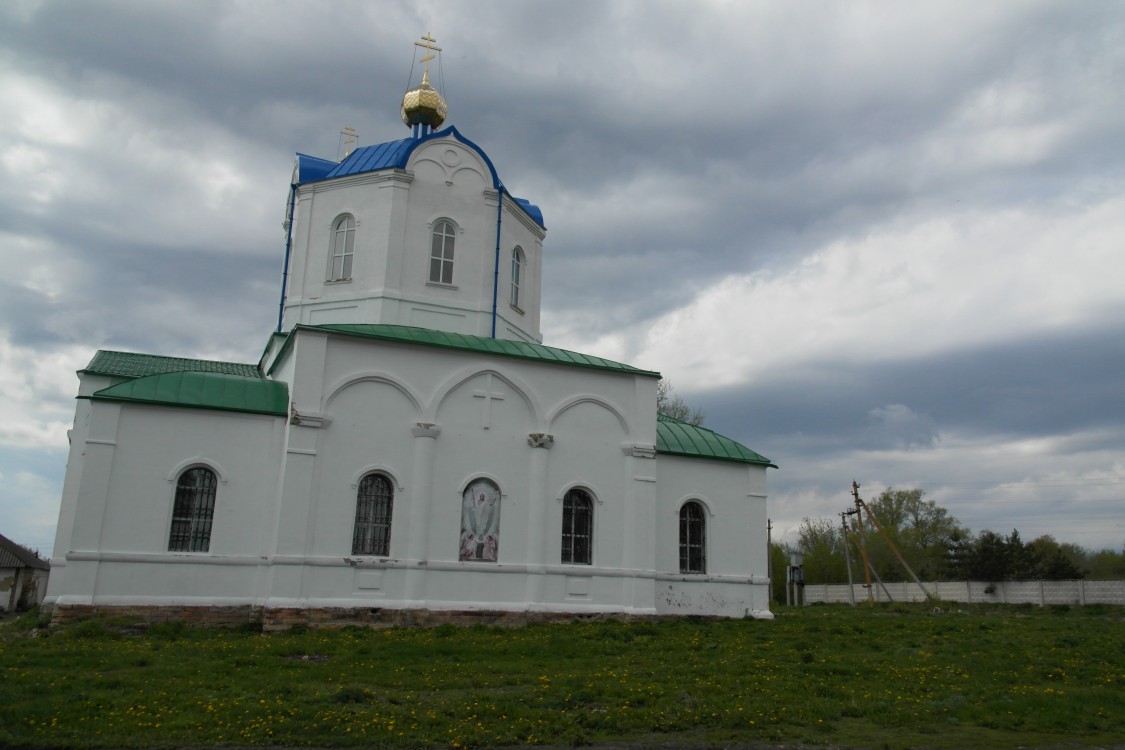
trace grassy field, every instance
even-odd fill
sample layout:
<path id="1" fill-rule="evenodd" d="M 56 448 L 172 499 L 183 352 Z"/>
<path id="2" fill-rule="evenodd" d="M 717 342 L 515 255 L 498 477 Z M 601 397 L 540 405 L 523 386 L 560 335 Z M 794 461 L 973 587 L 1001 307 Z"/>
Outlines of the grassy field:
<path id="1" fill-rule="evenodd" d="M 939 615 L 922 606 L 781 608 L 775 621 L 704 621 L 580 622 L 507 629 L 483 627 L 258 633 L 209 631 L 166 625 L 145 629 L 123 622 L 90 621 L 56 629 L 36 629 L 34 615 L 0 625 L 0 746 L 45 748 L 274 746 L 469 747 L 606 744 L 751 745 L 795 744 L 871 748 L 996 748 L 1125 744 L 1125 612 L 1118 608 L 984 608 L 953 605 Z"/>

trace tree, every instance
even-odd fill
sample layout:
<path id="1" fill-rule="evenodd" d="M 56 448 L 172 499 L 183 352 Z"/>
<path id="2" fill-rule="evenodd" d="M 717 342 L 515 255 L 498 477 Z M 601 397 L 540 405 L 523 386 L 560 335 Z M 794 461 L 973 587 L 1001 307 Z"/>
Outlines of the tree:
<path id="1" fill-rule="evenodd" d="M 697 426 L 701 426 L 706 418 L 702 409 L 690 407 L 678 394 L 674 394 L 674 390 L 670 381 L 662 378 L 657 385 L 657 413 Z"/>
<path id="2" fill-rule="evenodd" d="M 812 519 L 805 517 L 799 529 L 797 547 L 795 551 L 803 552 L 803 564 L 805 580 L 810 583 L 846 583 L 848 579 L 841 531 L 831 520 L 822 518 Z"/>
<path id="3" fill-rule="evenodd" d="M 1090 570 L 1090 578 L 1096 580 L 1107 580 L 1125 578 L 1125 548 L 1122 553 L 1108 548 L 1103 550 L 1091 553 L 1086 556 L 1086 562 Z"/>
<path id="4" fill-rule="evenodd" d="M 995 582 L 1007 580 L 1010 576 L 1011 566 L 1010 561 L 1009 548 L 1004 537 L 987 529 L 980 532 L 973 544 L 969 557 L 967 568 L 967 577 L 973 580 Z"/>
<path id="5" fill-rule="evenodd" d="M 785 590 L 787 578 L 787 570 L 789 563 L 789 551 L 788 546 L 777 542 L 771 542 L 770 546 L 771 586 L 773 600 L 783 604 L 786 600 L 786 594 Z"/>
<path id="6" fill-rule="evenodd" d="M 948 573 L 951 552 L 957 548 L 968 532 L 948 510 L 925 498 L 922 489 L 896 489 L 888 487 L 874 500 L 866 504 L 918 577 L 930 580 L 943 577 Z M 906 580 L 906 572 L 878 532 L 870 528 L 867 536 L 869 557 L 884 580 Z"/>
<path id="7" fill-rule="evenodd" d="M 1026 548 L 1035 560 L 1035 577 L 1046 580 L 1073 580 L 1085 577 L 1086 572 L 1083 568 L 1086 556 L 1079 546 L 1071 544 L 1059 544 L 1051 535 L 1045 534 L 1027 543 Z"/>
<path id="8" fill-rule="evenodd" d="M 1005 541 L 1008 547 L 1009 575 L 1013 580 L 1033 580 L 1039 578 L 1040 574 L 1037 557 L 1034 549 L 1024 544 L 1017 529 L 1013 529 Z"/>

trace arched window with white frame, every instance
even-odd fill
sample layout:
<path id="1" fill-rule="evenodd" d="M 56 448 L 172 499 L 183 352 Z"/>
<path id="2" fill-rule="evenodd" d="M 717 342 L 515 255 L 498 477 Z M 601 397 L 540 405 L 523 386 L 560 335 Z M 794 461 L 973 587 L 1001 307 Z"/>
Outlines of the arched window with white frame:
<path id="1" fill-rule="evenodd" d="M 176 552 L 208 552 L 211 536 L 217 489 L 217 475 L 206 467 L 193 467 L 182 472 L 177 480 L 168 545 L 168 550 Z"/>
<path id="2" fill-rule="evenodd" d="M 390 479 L 379 473 L 370 473 L 363 477 L 358 486 L 352 549 L 352 554 L 384 556 L 389 555 L 394 489 Z"/>
<path id="3" fill-rule="evenodd" d="M 680 573 L 706 573 L 707 558 L 706 545 L 706 532 L 705 513 L 703 507 L 699 502 L 693 500 L 684 503 L 679 512 L 679 541 Z"/>
<path id="4" fill-rule="evenodd" d="M 587 491 L 575 487 L 566 493 L 563 500 L 563 508 L 561 550 L 561 563 L 566 564 L 583 564 L 587 565 L 592 564 L 593 499 Z"/>
<path id="5" fill-rule="evenodd" d="M 355 219 L 350 215 L 343 215 L 336 220 L 333 226 L 330 259 L 330 266 L 328 276 L 328 281 L 338 281 L 351 279 L 355 236 Z"/>
<path id="6" fill-rule="evenodd" d="M 431 283 L 453 284 L 453 271 L 455 236 L 455 228 L 451 221 L 441 220 L 435 223 L 432 234 L 429 279 Z"/>
<path id="7" fill-rule="evenodd" d="M 525 257 L 521 247 L 517 246 L 512 250 L 511 267 L 510 303 L 513 307 L 520 308 L 520 288 L 522 272 L 525 262 Z"/>

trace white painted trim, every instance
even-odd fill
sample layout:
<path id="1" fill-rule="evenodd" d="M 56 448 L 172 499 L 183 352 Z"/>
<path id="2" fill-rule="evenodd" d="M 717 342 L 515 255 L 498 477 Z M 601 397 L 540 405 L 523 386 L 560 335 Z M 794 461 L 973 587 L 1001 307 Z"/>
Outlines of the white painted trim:
<path id="1" fill-rule="evenodd" d="M 228 473 L 218 462 L 206 457 L 197 455 L 176 465 L 171 474 L 167 476 L 167 481 L 171 484 L 175 485 L 180 475 L 185 471 L 194 467 L 199 467 L 206 468 L 216 473 L 217 477 L 221 484 L 227 484 L 228 478 Z"/>
<path id="2" fill-rule="evenodd" d="M 556 497 L 556 501 L 560 503 L 564 500 L 566 493 L 573 489 L 582 489 L 592 496 L 597 506 L 605 503 L 601 498 L 603 494 L 595 488 L 591 483 L 583 481 L 574 481 L 563 486 Z"/>
<path id="3" fill-rule="evenodd" d="M 460 488 L 457 493 L 459 501 L 462 499 L 465 491 L 471 483 L 480 479 L 486 479 L 493 482 L 498 489 L 502 500 L 508 496 L 503 490 L 503 484 L 497 476 L 487 472 L 475 472 L 470 475 L 458 485 Z M 489 563 L 489 567 L 495 567 L 495 563 Z"/>
<path id="4" fill-rule="evenodd" d="M 368 464 L 357 473 L 353 474 L 353 478 L 350 486 L 354 490 L 358 490 L 358 486 L 363 477 L 369 474 L 376 473 L 384 475 L 393 481 L 396 494 L 404 491 L 405 487 L 401 482 L 396 472 L 385 464 L 377 463 Z"/>
<path id="5" fill-rule="evenodd" d="M 690 501 L 696 501 L 701 505 L 710 518 L 715 518 L 715 514 L 712 508 L 712 503 L 702 493 L 690 493 L 680 498 L 675 507 L 675 513 L 678 516 L 684 505 Z"/>
<path id="6" fill-rule="evenodd" d="M 397 390 L 407 397 L 420 417 L 423 410 L 421 397 L 414 392 L 410 387 L 385 371 L 366 371 L 359 373 L 354 373 L 340 379 L 325 391 L 328 395 L 323 399 L 326 411 L 333 400 L 344 390 L 361 382 L 374 382 L 388 385 Z"/>
<path id="7" fill-rule="evenodd" d="M 632 433 L 623 409 L 607 400 L 593 394 L 581 394 L 560 402 L 547 416 L 546 420 L 549 430 L 553 429 L 557 420 L 567 411 L 583 403 L 591 403 L 602 407 L 614 415 L 617 419 L 626 436 Z"/>
<path id="8" fill-rule="evenodd" d="M 424 417 L 418 421 L 437 422 L 436 415 L 452 392 L 469 381 L 478 376 L 491 374 L 498 378 L 520 396 L 531 411 L 534 423 L 543 429 L 532 429 L 533 432 L 548 432 L 542 416 L 543 410 L 534 394 L 534 390 L 522 379 L 514 375 L 504 373 L 497 369 L 487 366 L 482 368 L 479 363 L 462 368 L 454 373 L 434 389 L 432 400 Z"/>
<path id="9" fill-rule="evenodd" d="M 211 555 L 207 553 L 174 552 L 154 553 L 75 551 L 69 551 L 64 558 L 70 562 L 119 562 L 157 564 L 199 564 L 212 565 L 255 566 L 270 565 L 270 558 L 249 556 Z"/>

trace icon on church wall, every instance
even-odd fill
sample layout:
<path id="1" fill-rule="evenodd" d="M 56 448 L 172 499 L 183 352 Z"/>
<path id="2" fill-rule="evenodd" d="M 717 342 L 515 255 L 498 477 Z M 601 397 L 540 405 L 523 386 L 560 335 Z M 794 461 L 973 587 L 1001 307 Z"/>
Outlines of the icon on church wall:
<path id="1" fill-rule="evenodd" d="M 459 559 L 463 561 L 496 561 L 498 555 L 500 504 L 501 495 L 498 487 L 491 481 L 482 479 L 473 482 L 464 491 L 462 503 L 462 523 Z"/>

